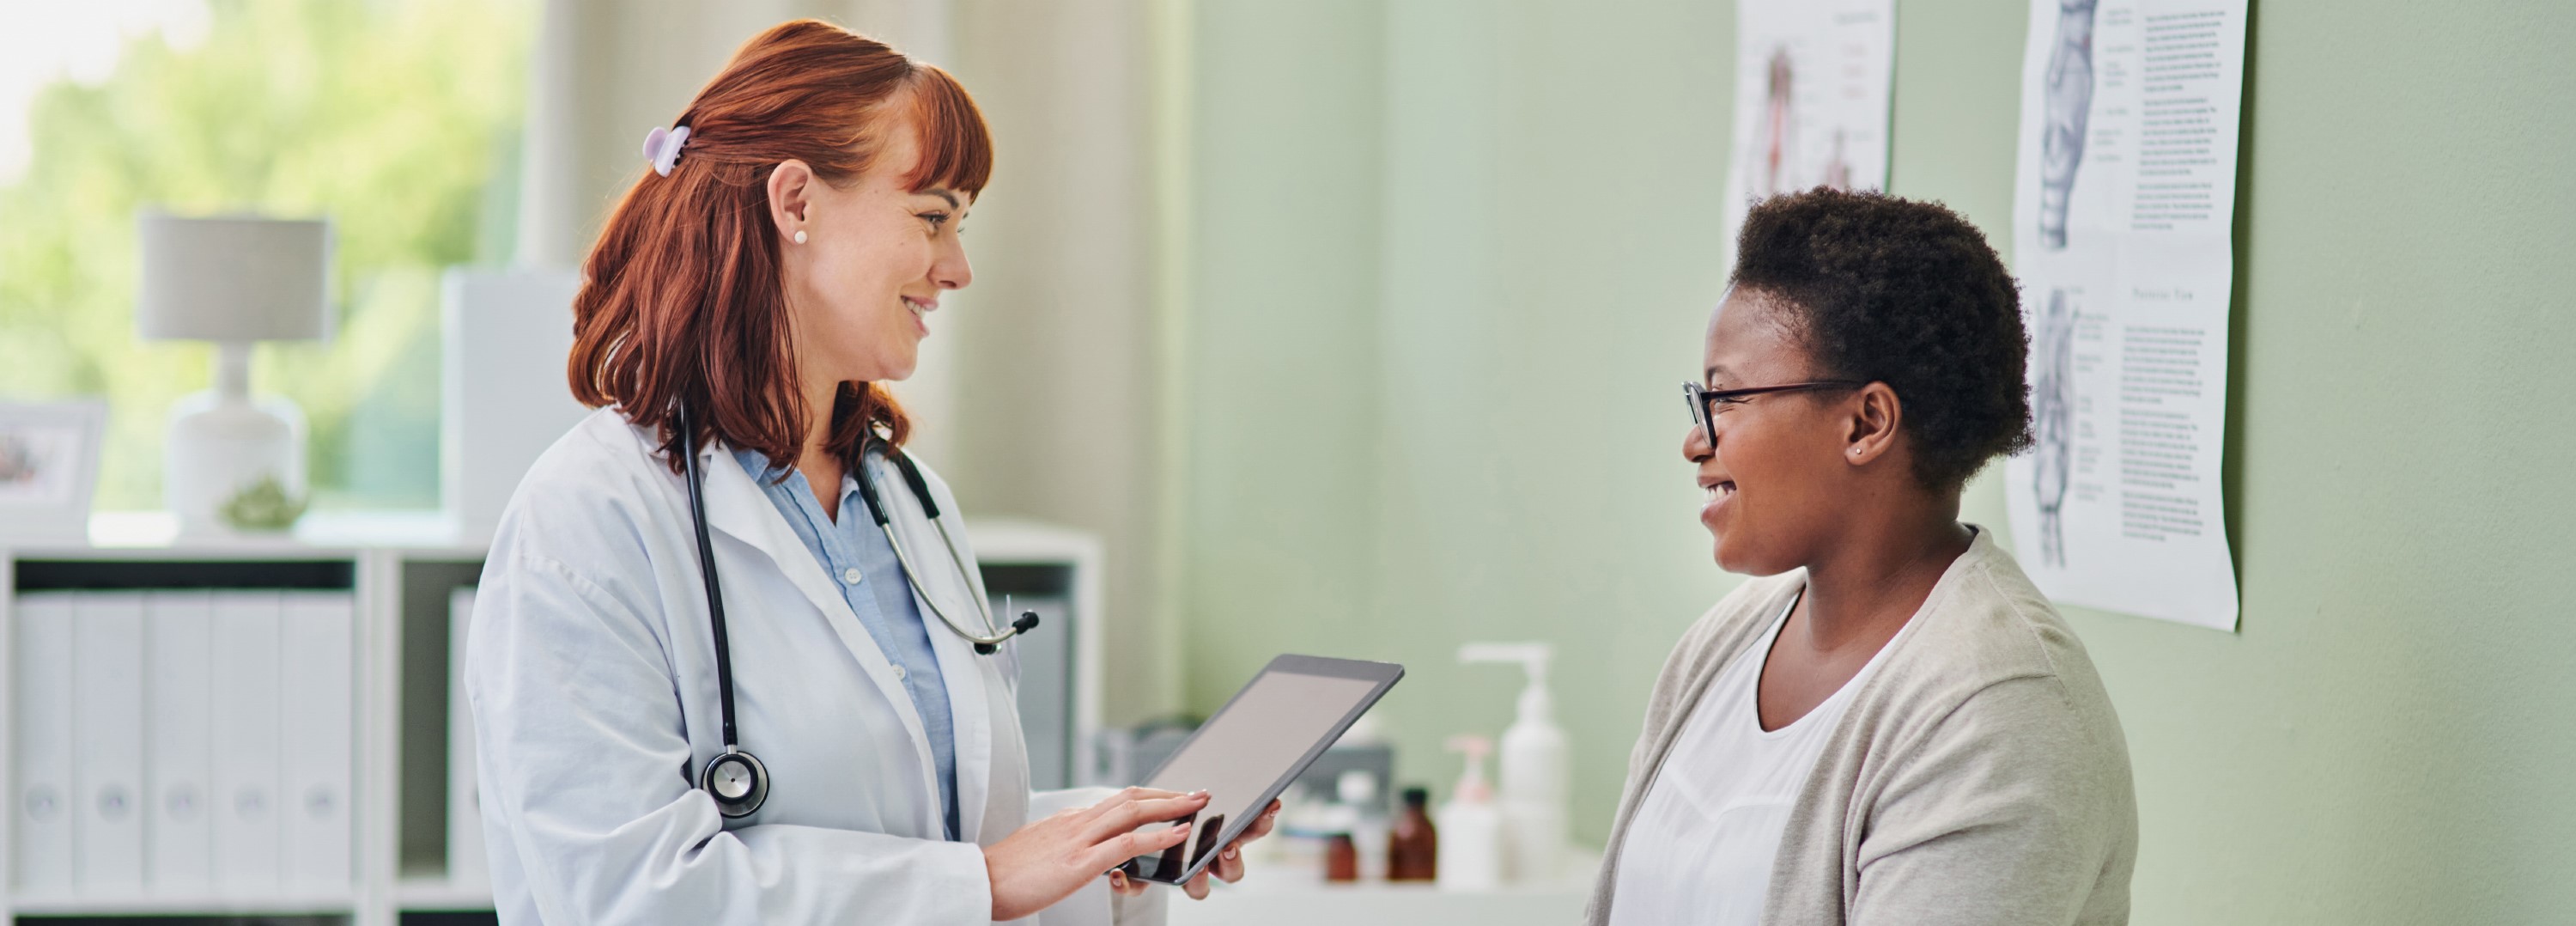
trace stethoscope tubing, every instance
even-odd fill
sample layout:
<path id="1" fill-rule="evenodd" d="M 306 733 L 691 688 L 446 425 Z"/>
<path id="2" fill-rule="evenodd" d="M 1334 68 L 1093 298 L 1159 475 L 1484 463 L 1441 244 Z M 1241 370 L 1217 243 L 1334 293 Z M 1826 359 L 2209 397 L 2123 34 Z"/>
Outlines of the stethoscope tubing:
<path id="1" fill-rule="evenodd" d="M 723 752 L 700 770 L 698 787 L 715 799 L 720 814 L 729 818 L 746 817 L 758 810 L 768 795 L 768 775 L 762 762 L 738 746 L 728 633 L 703 496 L 703 478 L 694 424 L 683 405 L 676 409 L 689 506 L 716 657 Z M 978 597 L 974 602 L 985 632 L 979 635 L 959 625 L 922 585 L 904 543 L 897 537 L 862 452 L 856 481 L 865 507 L 894 552 L 909 589 L 928 606 L 946 629 L 971 643 L 979 656 L 996 654 L 1000 644 L 1035 627 L 1039 621 L 1033 612 L 1015 621 L 1008 633 L 996 628 L 988 603 Z M 887 444 L 886 450 L 939 535 L 961 577 L 971 576 L 919 468 L 901 448 Z"/>
<path id="2" fill-rule="evenodd" d="M 704 590 L 709 610 L 719 686 L 722 742 L 727 752 L 737 751 L 738 743 L 730 662 L 728 632 L 703 499 L 703 479 L 698 458 L 693 422 L 683 405 L 677 414 L 684 450 L 687 490 Z"/>
<path id="3" fill-rule="evenodd" d="M 918 572 L 892 526 L 890 516 L 879 494 L 874 476 L 865 470 L 865 456 L 862 452 L 856 481 L 862 501 L 893 551 L 911 589 L 953 633 L 975 645 L 979 654 L 988 654 L 1021 631 L 1001 632 L 995 624 L 988 603 L 976 601 L 978 615 L 982 622 L 983 634 L 975 633 L 951 618 L 942 604 L 919 585 Z M 921 506 L 926 517 L 938 530 L 942 544 L 948 551 L 961 576 L 966 575 L 966 566 L 936 502 L 917 466 L 901 448 L 886 445 L 886 452 Z"/>

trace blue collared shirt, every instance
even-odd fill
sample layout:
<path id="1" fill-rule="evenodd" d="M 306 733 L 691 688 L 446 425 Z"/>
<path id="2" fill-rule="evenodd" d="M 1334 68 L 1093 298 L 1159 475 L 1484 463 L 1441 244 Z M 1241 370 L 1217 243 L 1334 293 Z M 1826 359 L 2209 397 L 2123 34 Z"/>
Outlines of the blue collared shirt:
<path id="1" fill-rule="evenodd" d="M 932 749 L 943 806 L 947 838 L 956 841 L 960 830 L 952 707 L 925 620 L 891 544 L 873 521 L 859 495 L 856 472 L 845 474 L 840 490 L 837 523 L 823 511 L 807 480 L 790 466 L 771 467 L 764 454 L 740 448 L 734 454 L 833 581 L 870 636 L 894 666 L 921 719 Z"/>

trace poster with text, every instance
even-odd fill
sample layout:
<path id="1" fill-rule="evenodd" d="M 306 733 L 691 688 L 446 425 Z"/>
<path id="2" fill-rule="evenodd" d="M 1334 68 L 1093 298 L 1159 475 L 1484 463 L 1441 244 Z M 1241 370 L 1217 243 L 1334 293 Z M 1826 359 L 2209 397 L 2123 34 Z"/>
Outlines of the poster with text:
<path id="1" fill-rule="evenodd" d="M 2247 0 L 2031 0 L 2018 137 L 2013 246 L 2031 349 L 2029 366 L 2036 447 L 2007 461 L 2009 513 L 2021 565 L 2058 602 L 2233 631 L 2240 610 L 2220 486 L 2232 267 L 2231 248 Z"/>
<path id="2" fill-rule="evenodd" d="M 1732 156 L 1728 182 L 1727 263 L 1731 267 L 1734 240 L 1751 203 L 1773 195 L 1824 186 L 1852 190 L 1884 190 L 1887 181 L 1893 47 L 1893 0 L 1739 0 Z"/>

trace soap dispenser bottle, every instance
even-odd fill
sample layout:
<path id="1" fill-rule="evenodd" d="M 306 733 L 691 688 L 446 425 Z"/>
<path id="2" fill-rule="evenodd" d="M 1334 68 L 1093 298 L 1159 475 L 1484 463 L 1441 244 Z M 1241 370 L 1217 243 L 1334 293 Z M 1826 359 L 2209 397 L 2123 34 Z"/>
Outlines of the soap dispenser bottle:
<path id="1" fill-rule="evenodd" d="M 1546 682 L 1553 647 L 1543 642 L 1516 643 L 1472 643 L 1462 647 L 1459 657 L 1463 663 L 1517 663 L 1525 670 L 1526 686 L 1519 696 L 1516 717 L 1501 739 L 1499 805 L 1505 822 L 1505 876 L 1514 883 L 1548 883 L 1562 876 L 1564 848 L 1568 839 L 1568 747 L 1565 734 L 1553 721 L 1552 700 Z"/>
<path id="2" fill-rule="evenodd" d="M 1436 825 L 1442 837 L 1435 863 L 1437 885 L 1445 890 L 1493 890 L 1502 884 L 1503 841 L 1502 820 L 1484 773 L 1484 760 L 1491 748 L 1491 741 L 1482 736 L 1464 735 L 1449 738 L 1447 749 L 1465 754 L 1465 770 L 1449 801 L 1442 806 Z"/>

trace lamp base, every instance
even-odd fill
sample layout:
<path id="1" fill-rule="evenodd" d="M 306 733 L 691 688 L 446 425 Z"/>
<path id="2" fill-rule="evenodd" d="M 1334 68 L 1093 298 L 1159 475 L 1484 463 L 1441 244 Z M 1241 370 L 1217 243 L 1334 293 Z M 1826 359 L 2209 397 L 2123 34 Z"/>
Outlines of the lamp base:
<path id="1" fill-rule="evenodd" d="M 182 398 L 172 408 L 165 440 L 164 503 L 177 515 L 181 536 L 239 534 L 219 515 L 223 503 L 265 478 L 276 480 L 288 498 L 303 498 L 307 490 L 304 451 L 306 427 L 300 408 L 280 396 L 249 397 L 247 386 L 248 344 L 224 343 L 216 388 Z"/>

